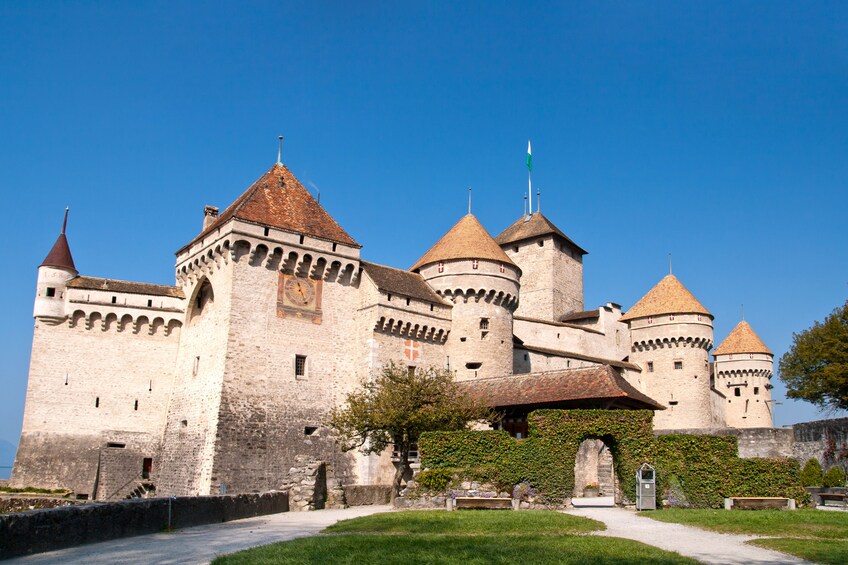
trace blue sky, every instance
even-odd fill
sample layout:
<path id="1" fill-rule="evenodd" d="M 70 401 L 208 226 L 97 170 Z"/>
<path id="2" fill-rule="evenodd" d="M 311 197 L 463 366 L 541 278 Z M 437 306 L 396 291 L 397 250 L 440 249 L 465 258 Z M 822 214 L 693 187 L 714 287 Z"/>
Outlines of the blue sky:
<path id="1" fill-rule="evenodd" d="M 848 228 L 845 221 L 848 163 L 848 8 L 842 3 L 742 2 L 471 2 L 409 3 L 345 2 L 133 3 L 127 2 L 0 2 L 0 187 L 7 212 L 2 223 L 4 316 L 0 320 L 0 440 L 18 443 L 32 332 L 31 312 L 37 269 L 59 232 L 64 206 L 71 206 L 68 235 L 78 269 L 86 275 L 173 284 L 173 252 L 199 232 L 204 204 L 226 206 L 275 161 L 277 134 L 285 135 L 284 161 L 305 184 L 321 190 L 321 202 L 361 245 L 365 259 L 407 268 L 465 212 L 468 185 L 474 186 L 474 212 L 494 235 L 522 213 L 527 138 L 534 142 L 534 185 L 542 190 L 542 211 L 589 253 L 584 264 L 587 308 L 613 300 L 628 308 L 667 272 L 667 255 L 674 254 L 674 272 L 714 314 L 717 342 L 738 322 L 743 302 L 747 319 L 778 356 L 787 350 L 793 332 L 803 329 L 848 299 Z M 813 406 L 783 400 L 784 388 L 775 378 L 778 425 L 820 418 Z"/>

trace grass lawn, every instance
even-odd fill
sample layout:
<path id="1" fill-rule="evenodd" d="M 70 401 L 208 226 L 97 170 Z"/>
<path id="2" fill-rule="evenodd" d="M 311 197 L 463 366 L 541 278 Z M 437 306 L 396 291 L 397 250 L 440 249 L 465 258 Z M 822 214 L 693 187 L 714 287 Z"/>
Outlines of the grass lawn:
<path id="1" fill-rule="evenodd" d="M 340 522 L 326 530 L 324 535 L 273 544 L 217 558 L 212 565 L 273 564 L 282 563 L 298 565 L 331 563 L 363 565 L 424 564 L 471 565 L 524 563 L 531 564 L 583 564 L 614 563 L 620 565 L 651 562 L 661 564 L 696 564 L 693 560 L 629 540 L 581 535 L 605 527 L 600 522 L 547 511 L 409 511 L 379 514 Z"/>
<path id="2" fill-rule="evenodd" d="M 793 511 L 768 510 L 748 511 L 670 509 L 640 515 L 661 521 L 684 524 L 724 533 L 733 533 L 772 536 L 768 539 L 761 539 L 748 542 L 754 545 L 787 553 L 818 563 L 839 565 L 848 563 L 848 513 L 801 509 Z"/>
<path id="3" fill-rule="evenodd" d="M 781 537 L 808 537 L 828 539 L 848 539 L 848 512 L 834 512 L 809 509 L 800 509 L 793 511 L 769 510 L 729 510 L 693 509 L 669 509 L 648 513 L 640 513 L 641 516 L 665 522 L 684 524 L 724 533 L 734 533 Z"/>

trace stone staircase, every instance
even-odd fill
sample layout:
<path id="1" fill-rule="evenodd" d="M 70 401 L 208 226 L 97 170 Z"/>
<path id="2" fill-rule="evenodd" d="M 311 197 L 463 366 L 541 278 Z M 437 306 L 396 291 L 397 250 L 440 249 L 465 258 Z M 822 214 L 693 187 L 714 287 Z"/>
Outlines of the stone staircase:
<path id="1" fill-rule="evenodd" d="M 611 451 L 604 445 L 600 451 L 598 457 L 598 472 L 599 494 L 602 496 L 613 496 L 615 491 L 615 483 L 613 459 Z"/>
<path id="2" fill-rule="evenodd" d="M 144 498 L 151 498 L 155 496 L 156 487 L 153 483 L 147 482 L 139 482 L 130 492 L 125 498 L 127 499 Z"/>

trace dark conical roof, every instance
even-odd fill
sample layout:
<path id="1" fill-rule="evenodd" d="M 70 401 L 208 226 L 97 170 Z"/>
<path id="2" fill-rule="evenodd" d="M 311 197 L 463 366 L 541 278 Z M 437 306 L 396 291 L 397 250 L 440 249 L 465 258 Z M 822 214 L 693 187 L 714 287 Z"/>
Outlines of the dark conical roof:
<path id="1" fill-rule="evenodd" d="M 68 209 L 66 209 L 61 233 L 48 254 L 39 267 L 45 266 L 69 269 L 75 272 L 77 271 L 74 263 L 65 232 L 67 224 L 68 214 Z"/>

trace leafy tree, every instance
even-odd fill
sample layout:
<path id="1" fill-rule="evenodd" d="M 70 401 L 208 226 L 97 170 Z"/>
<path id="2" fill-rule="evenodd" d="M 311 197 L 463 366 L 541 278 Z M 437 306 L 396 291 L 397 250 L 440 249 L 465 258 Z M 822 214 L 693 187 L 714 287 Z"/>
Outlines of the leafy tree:
<path id="1" fill-rule="evenodd" d="M 839 467 L 835 466 L 828 469 L 828 471 L 824 474 L 822 486 L 827 487 L 844 487 L 846 478 L 845 472 Z"/>
<path id="2" fill-rule="evenodd" d="M 824 408 L 839 410 L 848 409 L 848 301 L 841 307 L 836 309 L 822 322 L 817 322 L 810 328 L 793 335 L 793 343 L 790 349 L 781 359 L 779 365 L 780 378 L 787 386 L 787 397 L 805 400 Z"/>
<path id="3" fill-rule="evenodd" d="M 359 449 L 364 453 L 378 453 L 394 445 L 398 452 L 399 460 L 393 482 L 392 499 L 397 496 L 404 475 L 409 468 L 409 452 L 422 433 L 428 431 L 451 431 L 465 429 L 470 421 L 492 420 L 494 414 L 481 403 L 471 398 L 454 381 L 451 371 L 432 368 L 413 370 L 395 363 L 388 363 L 377 378 L 362 383 L 362 388 L 347 395 L 345 407 L 331 410 L 327 424 L 338 433 L 343 451 Z"/>
<path id="4" fill-rule="evenodd" d="M 822 486 L 823 476 L 823 471 L 819 461 L 815 458 L 810 458 L 805 464 L 800 474 L 800 480 L 802 485 L 812 487 Z"/>

